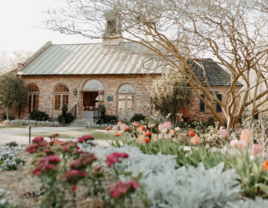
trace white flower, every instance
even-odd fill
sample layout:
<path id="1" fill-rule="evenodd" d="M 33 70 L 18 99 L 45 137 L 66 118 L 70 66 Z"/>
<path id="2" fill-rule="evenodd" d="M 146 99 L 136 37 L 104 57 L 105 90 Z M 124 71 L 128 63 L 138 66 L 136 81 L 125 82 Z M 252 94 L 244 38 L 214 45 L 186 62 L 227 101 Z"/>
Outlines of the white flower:
<path id="1" fill-rule="evenodd" d="M 250 160 L 252 161 L 256 159 L 257 158 L 253 155 L 250 155 Z"/>
<path id="2" fill-rule="evenodd" d="M 233 139 L 230 143 L 230 144 L 232 147 L 236 147 L 239 143 L 239 142 L 236 138 L 234 141 Z"/>
<path id="3" fill-rule="evenodd" d="M 181 130 L 180 127 L 175 127 L 175 131 L 180 131 Z"/>
<path id="4" fill-rule="evenodd" d="M 167 129 L 165 128 L 164 130 L 163 128 L 161 132 L 164 134 L 168 133 L 167 132 Z"/>

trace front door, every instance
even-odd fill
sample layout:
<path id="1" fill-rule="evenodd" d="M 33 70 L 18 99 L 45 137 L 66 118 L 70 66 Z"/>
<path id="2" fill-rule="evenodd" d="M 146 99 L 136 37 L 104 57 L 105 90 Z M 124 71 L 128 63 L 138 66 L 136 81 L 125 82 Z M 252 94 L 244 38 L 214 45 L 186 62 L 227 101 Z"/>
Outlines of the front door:
<path id="1" fill-rule="evenodd" d="M 64 104 L 67 105 L 68 108 L 68 95 L 55 94 L 54 97 L 54 105 L 53 116 L 56 117 L 60 115 L 61 115 L 61 109 Z"/>

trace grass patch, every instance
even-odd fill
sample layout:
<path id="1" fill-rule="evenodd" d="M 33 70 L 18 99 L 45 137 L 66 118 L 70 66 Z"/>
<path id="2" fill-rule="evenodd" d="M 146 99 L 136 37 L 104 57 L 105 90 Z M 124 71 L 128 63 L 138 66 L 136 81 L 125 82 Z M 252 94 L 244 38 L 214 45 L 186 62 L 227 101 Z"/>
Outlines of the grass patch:
<path id="1" fill-rule="evenodd" d="M 65 139 L 76 138 L 85 135 L 89 135 L 93 136 L 96 140 L 111 140 L 113 135 L 113 134 L 91 130 L 84 130 L 83 128 L 83 131 L 78 131 L 62 132 L 57 132 L 59 135 L 58 139 L 59 138 L 61 139 Z M 40 132 L 36 133 L 32 133 L 31 136 L 33 137 L 38 136 L 42 136 L 46 138 L 48 138 L 51 134 L 56 133 L 56 132 L 50 132 L 52 133 L 44 132 Z M 23 136 L 28 136 L 29 134 L 27 133 L 25 134 L 20 134 Z"/>
<path id="2" fill-rule="evenodd" d="M 6 125 L 8 126 L 2 125 L 4 126 L 0 126 L 0 129 L 13 128 L 25 128 L 28 126 L 20 126 Z"/>

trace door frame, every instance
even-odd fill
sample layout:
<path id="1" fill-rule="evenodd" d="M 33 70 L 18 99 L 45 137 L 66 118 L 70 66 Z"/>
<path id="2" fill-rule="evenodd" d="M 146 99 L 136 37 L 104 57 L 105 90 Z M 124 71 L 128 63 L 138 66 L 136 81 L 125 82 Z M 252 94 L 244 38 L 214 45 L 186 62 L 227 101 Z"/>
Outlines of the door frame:
<path id="1" fill-rule="evenodd" d="M 133 96 L 134 96 L 134 105 L 133 112 L 135 115 L 136 109 L 136 93 L 117 93 L 116 106 L 117 106 L 116 115 L 118 118 L 119 114 L 119 96 L 121 95 L 125 95 L 125 100 L 128 95 Z M 126 104 L 125 108 L 127 108 L 127 101 Z"/>
<path id="2" fill-rule="evenodd" d="M 100 96 L 102 92 L 103 98 L 103 104 L 104 102 L 104 90 L 80 90 L 78 96 L 79 96 L 78 99 L 78 108 L 77 117 L 81 119 L 83 118 L 83 106 L 84 92 L 98 92 L 98 95 L 100 98 L 99 94 Z M 100 103 L 99 101 L 98 103 Z"/>
<path id="3" fill-rule="evenodd" d="M 54 115 L 55 111 L 55 97 L 56 95 L 60 95 L 60 112 L 63 104 L 63 96 L 66 95 L 68 96 L 68 104 L 67 108 L 69 109 L 69 99 L 70 95 L 67 93 L 53 93 L 53 100 L 52 113 L 52 117 L 54 117 L 54 118 L 58 116 L 59 115 Z"/>

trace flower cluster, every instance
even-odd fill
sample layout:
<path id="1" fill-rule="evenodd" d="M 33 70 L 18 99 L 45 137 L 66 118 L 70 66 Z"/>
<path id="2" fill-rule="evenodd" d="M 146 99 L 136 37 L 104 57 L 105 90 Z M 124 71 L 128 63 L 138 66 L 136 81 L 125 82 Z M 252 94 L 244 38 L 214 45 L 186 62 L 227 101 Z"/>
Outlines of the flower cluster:
<path id="1" fill-rule="evenodd" d="M 251 134 L 251 131 L 247 129 L 245 129 L 241 132 L 240 139 L 238 140 L 236 139 L 231 141 L 230 144 L 231 146 L 239 149 L 243 149 L 246 148 L 249 142 Z"/>
<path id="2" fill-rule="evenodd" d="M 60 135 L 57 133 L 56 133 L 51 135 L 48 137 L 52 140 L 55 140 L 56 137 Z"/>
<path id="3" fill-rule="evenodd" d="M 120 130 L 119 132 L 114 134 L 114 136 L 118 137 L 122 135 L 123 134 L 125 134 L 123 133 L 130 130 L 130 128 L 128 126 L 120 121 L 119 121 L 117 125 L 113 126 L 112 130 L 116 131 Z M 110 129 L 110 127 L 107 127 L 105 130 L 109 131 Z"/>
<path id="4" fill-rule="evenodd" d="M 50 171 L 51 170 L 55 169 L 56 167 L 60 162 L 61 161 L 59 157 L 52 155 L 48 155 L 50 156 L 43 157 L 38 160 L 37 159 L 36 166 L 30 173 L 38 176 L 42 174 Z"/>
<path id="5" fill-rule="evenodd" d="M 65 182 L 67 182 L 71 184 L 75 184 L 81 179 L 85 178 L 87 175 L 88 174 L 79 170 L 69 170 L 71 171 L 67 171 L 62 177 L 62 181 Z"/>
<path id="6" fill-rule="evenodd" d="M 139 183 L 132 180 L 131 180 L 123 182 L 119 181 L 118 181 L 110 187 L 109 194 L 114 198 L 121 198 L 134 191 L 140 186 Z"/>
<path id="7" fill-rule="evenodd" d="M 74 162 L 71 163 L 70 166 L 72 169 L 80 170 L 84 169 L 89 166 L 95 161 L 97 160 L 97 157 L 92 153 L 88 153 L 84 155 L 83 155 Z"/>
<path id="8" fill-rule="evenodd" d="M 78 142 L 81 143 L 85 142 L 96 139 L 92 136 L 90 135 L 85 135 L 83 136 L 78 138 Z"/>
<path id="9" fill-rule="evenodd" d="M 8 146 L 4 146 L 0 147 L 0 171 L 5 170 L 16 170 L 18 166 L 24 165 L 25 162 L 21 159 L 17 157 L 18 153 L 25 150 L 23 147 L 19 146 L 12 147 Z"/>
<path id="10" fill-rule="evenodd" d="M 129 157 L 127 153 L 123 153 L 115 152 L 107 156 L 105 161 L 108 167 L 110 167 L 114 164 L 119 162 L 119 158 L 127 158 Z"/>

